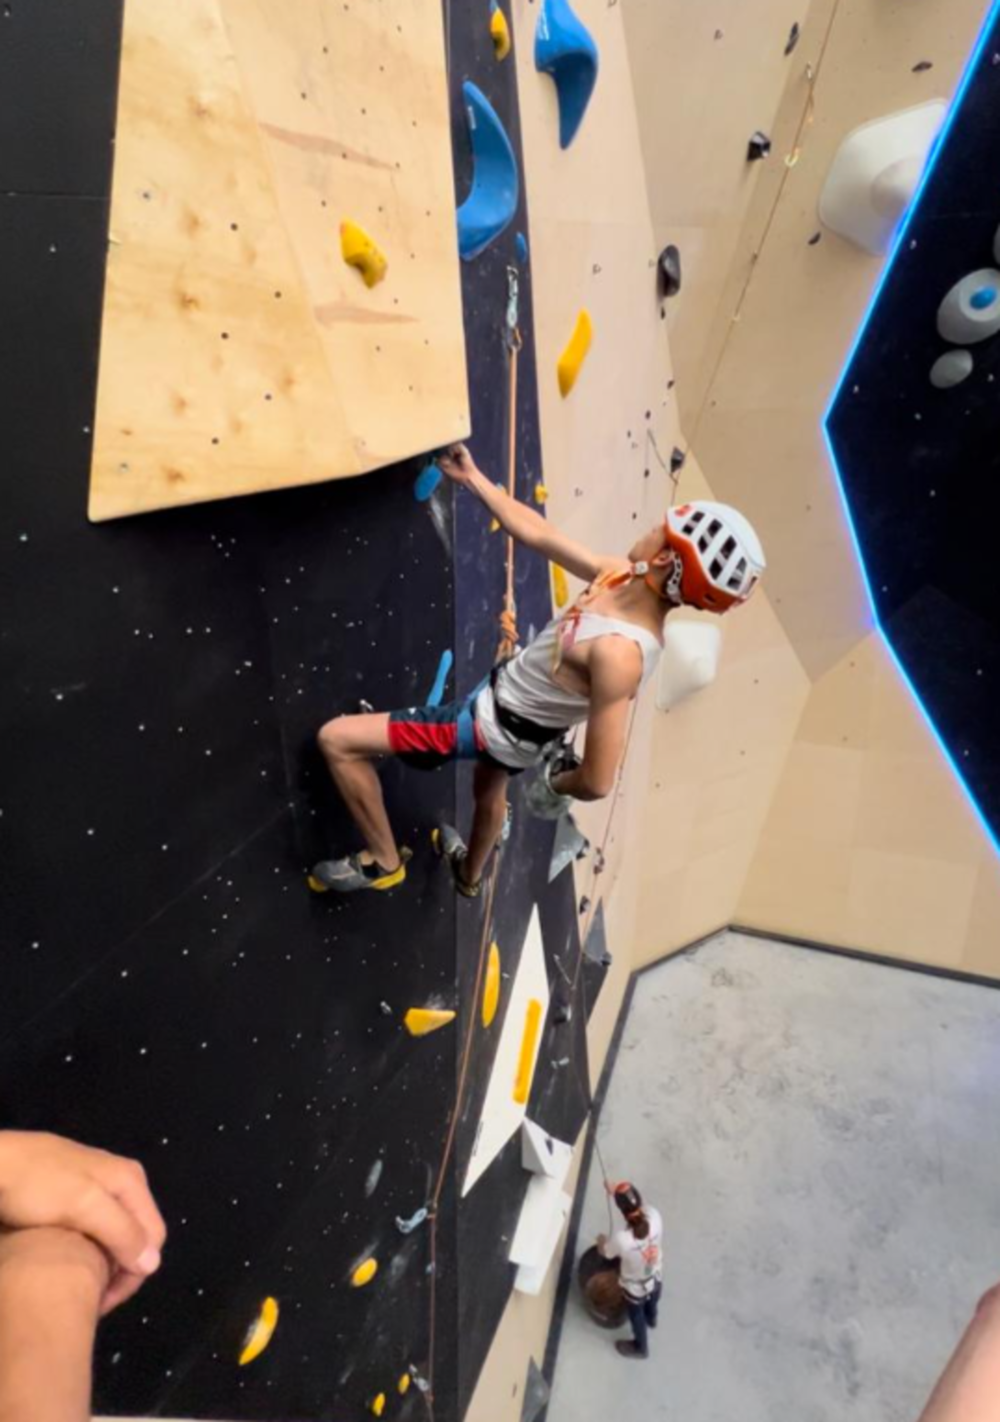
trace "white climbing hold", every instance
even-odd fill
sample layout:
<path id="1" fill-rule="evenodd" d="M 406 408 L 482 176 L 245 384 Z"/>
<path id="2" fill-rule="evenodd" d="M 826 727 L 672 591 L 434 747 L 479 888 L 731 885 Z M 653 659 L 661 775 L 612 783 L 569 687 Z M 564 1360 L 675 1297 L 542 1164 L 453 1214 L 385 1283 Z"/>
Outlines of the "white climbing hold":
<path id="1" fill-rule="evenodd" d="M 971 353 L 965 349 L 949 351 L 939 357 L 932 367 L 930 373 L 930 381 L 937 389 L 948 389 L 958 385 L 968 378 L 974 367 L 974 361 Z"/>

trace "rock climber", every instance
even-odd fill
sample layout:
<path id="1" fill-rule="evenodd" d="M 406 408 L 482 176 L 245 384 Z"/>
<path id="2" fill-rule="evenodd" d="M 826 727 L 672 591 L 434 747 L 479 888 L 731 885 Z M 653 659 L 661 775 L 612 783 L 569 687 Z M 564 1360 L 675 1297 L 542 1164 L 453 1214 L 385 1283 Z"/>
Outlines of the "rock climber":
<path id="1" fill-rule="evenodd" d="M 452 826 L 441 826 L 434 841 L 450 866 L 456 889 L 467 898 L 479 896 L 486 863 L 505 826 L 508 777 L 541 763 L 544 769 L 529 798 L 535 812 L 552 819 L 568 811 L 573 800 L 598 800 L 611 792 L 626 738 L 630 703 L 654 669 L 662 649 L 664 616 L 680 604 L 719 614 L 748 599 L 766 566 L 761 545 L 748 520 L 727 505 L 699 500 L 675 507 L 623 557 L 598 555 L 561 533 L 537 511 L 512 498 L 478 469 L 468 448 L 459 443 L 437 458 L 447 478 L 478 497 L 509 536 L 589 584 L 575 604 L 550 622 L 528 647 L 497 667 L 469 699 L 449 705 L 336 717 L 321 727 L 317 744 L 365 845 L 361 851 L 314 865 L 309 884 L 318 891 L 389 890 L 404 882 L 410 851 L 398 845 L 387 815 L 374 760 L 392 754 L 414 768 L 433 769 L 454 758 L 475 759 L 473 824 L 467 844 Z M 586 724 L 582 762 L 564 743 L 569 730 Z"/>
<path id="2" fill-rule="evenodd" d="M 619 1278 L 633 1334 L 633 1340 L 617 1340 L 615 1347 L 622 1356 L 633 1359 L 646 1359 L 649 1355 L 648 1330 L 657 1328 L 659 1303 L 662 1291 L 662 1218 L 656 1209 L 645 1205 L 636 1187 L 628 1182 L 613 1184 L 605 1181 L 605 1188 L 624 1218 L 626 1227 L 609 1236 L 598 1235 L 597 1246 L 604 1258 L 619 1261 Z"/>

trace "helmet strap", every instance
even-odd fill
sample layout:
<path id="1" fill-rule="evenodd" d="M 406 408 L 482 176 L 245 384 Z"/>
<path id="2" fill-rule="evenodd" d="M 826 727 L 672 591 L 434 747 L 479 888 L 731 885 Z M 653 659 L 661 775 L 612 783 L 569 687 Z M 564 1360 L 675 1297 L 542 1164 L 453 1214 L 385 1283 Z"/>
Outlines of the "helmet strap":
<path id="1" fill-rule="evenodd" d="M 675 554 L 674 560 L 667 577 L 662 585 L 658 585 L 648 571 L 648 565 L 636 565 L 636 572 L 642 566 L 645 570 L 645 582 L 658 597 L 672 606 L 678 606 L 682 604 L 681 586 L 683 567 L 681 561 Z"/>
<path id="2" fill-rule="evenodd" d="M 680 559 L 675 555 L 668 577 L 661 586 L 655 579 L 648 561 L 643 560 L 631 564 L 631 579 L 641 578 L 648 587 L 662 600 L 676 606 L 680 605 L 683 599 L 680 592 L 683 569 Z"/>

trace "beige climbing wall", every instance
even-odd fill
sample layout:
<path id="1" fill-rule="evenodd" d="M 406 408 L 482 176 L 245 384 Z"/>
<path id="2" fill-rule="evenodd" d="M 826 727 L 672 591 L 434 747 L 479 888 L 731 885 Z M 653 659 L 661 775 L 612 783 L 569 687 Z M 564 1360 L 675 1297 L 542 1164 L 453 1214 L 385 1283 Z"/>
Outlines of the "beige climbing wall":
<path id="1" fill-rule="evenodd" d="M 593 100 L 575 143 L 564 153 L 558 146 L 556 97 L 550 80 L 534 71 L 531 48 L 538 7 L 529 0 L 513 0 L 529 212 L 544 474 L 550 493 L 547 512 L 556 524 L 592 547 L 619 554 L 659 519 L 673 495 L 664 464 L 682 438 L 667 331 L 656 297 L 656 252 L 621 6 L 601 0 L 576 0 L 574 8 L 598 41 L 602 68 Z M 739 726 L 720 699 L 713 713 L 714 736 L 700 742 L 654 709 L 651 693 L 639 705 L 621 792 L 617 799 L 579 807 L 578 818 L 594 845 L 606 845 L 607 869 L 595 877 L 593 857 L 575 868 L 577 896 L 604 902 L 608 943 L 614 959 L 587 1033 L 592 1081 L 599 1077 L 631 970 L 647 957 L 665 952 L 673 934 L 727 922 L 740 890 L 807 687 L 806 677 L 763 598 L 733 625 L 724 656 L 732 694 L 755 698 L 752 722 Z M 468 1415 L 469 1422 L 519 1422 L 521 1391 L 529 1356 L 543 1358 L 556 1279 L 554 1269 L 541 1297 L 511 1297 Z M 672 798 L 655 798 L 651 765 L 667 762 L 673 787 L 703 785 L 727 837 L 723 866 L 717 853 L 721 839 L 689 826 L 671 852 Z M 582 307 L 593 316 L 594 342 L 572 393 L 563 400 L 557 385 L 556 362 Z M 656 902 L 647 890 L 667 866 L 681 878 L 686 868 L 707 887 L 693 906 L 667 902 L 659 914 L 642 906 Z M 683 473 L 685 494 L 704 488 L 696 466 L 691 460 Z M 728 783 L 742 802 L 738 815 L 726 817 L 722 801 Z M 760 687 L 751 689 L 755 662 L 761 668 Z M 744 765 L 748 772 L 736 787 L 734 777 Z"/>
<path id="2" fill-rule="evenodd" d="M 355 475 L 467 435 L 469 420 L 441 6 L 438 0 L 397 0 L 333 9 L 321 0 L 274 7 L 261 0 L 186 0 L 182 5 L 126 0 L 111 226 L 89 514 L 94 519 Z M 387 278 L 372 290 L 341 259 L 339 228 L 345 218 L 363 225 L 389 258 Z"/>
<path id="3" fill-rule="evenodd" d="M 674 242 L 682 252 L 683 289 L 667 306 L 667 320 L 678 383 L 678 402 L 685 429 L 692 424 L 703 401 L 717 354 L 712 325 L 754 193 L 772 160 L 749 165 L 746 160 L 748 139 L 756 129 L 772 134 L 785 83 L 801 69 L 799 48 L 785 55 L 793 24 L 803 25 L 813 10 L 829 7 L 831 0 L 722 0 L 693 4 L 691 0 L 622 0 L 642 148 L 648 177 L 650 210 L 657 249 Z"/>
<path id="4" fill-rule="evenodd" d="M 859 123 L 930 98 L 950 96 L 986 11 L 982 0 L 936 0 L 914 13 L 852 0 L 812 13 L 776 124 L 776 162 L 760 179 L 717 322 L 721 357 L 699 424 L 687 431 L 716 494 L 747 506 L 761 527 L 771 562 L 768 585 L 775 611 L 811 681 L 810 694 L 736 908 L 735 918 L 754 926 L 938 965 L 1000 976 L 1000 877 L 995 854 L 872 624 L 821 434 L 821 418 L 882 265 L 826 231 L 816 245 L 818 195 L 840 140 Z M 913 73 L 921 60 L 934 67 Z"/>
<path id="5" fill-rule="evenodd" d="M 657 514 L 669 488 L 645 429 L 666 457 L 674 443 L 694 446 L 678 482 L 680 497 L 715 496 L 740 504 L 761 527 L 771 564 L 763 592 L 722 621 L 723 649 L 718 681 L 668 714 L 641 705 L 602 878 L 578 865 L 576 893 L 604 897 L 614 963 L 588 1030 L 592 1078 L 602 1066 L 630 971 L 730 922 L 1000 976 L 1000 867 L 871 624 L 820 435 L 820 419 L 880 267 L 828 233 L 813 247 L 819 189 L 841 136 L 870 117 L 951 91 L 985 9 L 982 0 L 924 0 L 919 10 L 867 0 L 690 5 L 683 0 L 578 0 L 575 8 L 599 41 L 602 69 L 591 112 L 568 154 L 557 151 L 554 95 L 531 65 L 534 6 L 512 0 L 522 50 L 519 60 L 534 273 L 543 444 L 550 516 L 582 540 L 617 552 Z M 543 1360 L 555 1279 L 539 1299 L 511 1298 L 468 1415 L 471 1422 L 518 1422 L 528 1357 Z M 596 339 L 575 391 L 563 402 L 555 386 L 555 362 L 581 305 L 593 315 Z M 667 239 L 684 248 L 685 292 L 659 322 L 648 263 Z M 750 130 L 771 125 L 772 159 L 747 173 L 743 159 Z M 587 833 L 599 844 L 609 828 L 607 802 L 580 811 Z M 791 22 L 804 26 L 794 55 L 783 54 Z"/>

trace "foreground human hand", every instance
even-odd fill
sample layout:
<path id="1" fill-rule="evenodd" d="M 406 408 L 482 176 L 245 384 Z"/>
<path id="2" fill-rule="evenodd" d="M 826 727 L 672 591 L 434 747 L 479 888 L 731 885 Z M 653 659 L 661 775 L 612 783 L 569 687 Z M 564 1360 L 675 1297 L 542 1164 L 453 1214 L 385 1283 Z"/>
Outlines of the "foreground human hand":
<path id="1" fill-rule="evenodd" d="M 1000 1422 L 1000 1284 L 989 1291 L 980 1301 L 974 1316 L 937 1384 L 918 1422 Z"/>
<path id="2" fill-rule="evenodd" d="M 447 477 L 458 484 L 467 485 L 475 474 L 479 472 L 474 460 L 466 445 L 459 443 L 450 446 L 436 457 L 438 466 Z"/>
<path id="3" fill-rule="evenodd" d="M 0 1133 L 0 1225 L 14 1231 L 53 1227 L 71 1230 L 88 1237 L 104 1250 L 114 1266 L 101 1304 L 105 1314 L 135 1293 L 160 1264 L 167 1229 L 147 1184 L 145 1172 L 140 1163 L 46 1133 L 4 1131 Z"/>
<path id="4" fill-rule="evenodd" d="M 73 1230 L 33 1228 L 0 1232 L 0 1422 L 85 1422 L 90 1416 L 91 1368 L 94 1338 L 103 1299 L 107 1293 L 112 1267 L 101 1246 Z"/>

